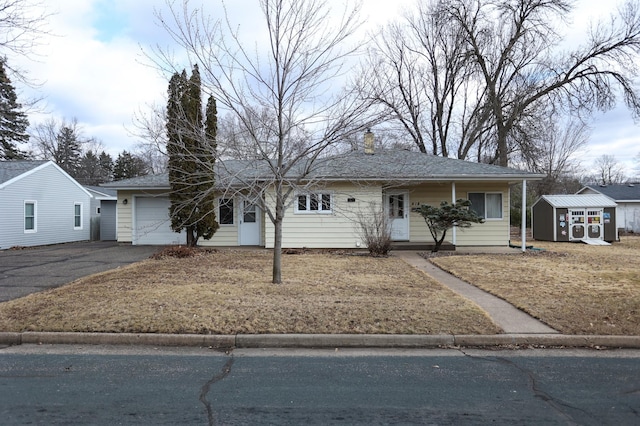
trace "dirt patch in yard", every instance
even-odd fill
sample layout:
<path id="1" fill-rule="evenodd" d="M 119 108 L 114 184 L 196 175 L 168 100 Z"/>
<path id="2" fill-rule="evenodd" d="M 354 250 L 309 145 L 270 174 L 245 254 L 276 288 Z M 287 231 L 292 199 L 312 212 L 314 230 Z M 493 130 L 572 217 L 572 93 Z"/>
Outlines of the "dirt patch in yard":
<path id="1" fill-rule="evenodd" d="M 534 247 L 543 250 L 509 255 L 483 255 L 436 257 L 431 259 L 433 263 L 464 280 L 500 297 L 565 334 L 589 334 L 640 335 L 640 237 L 628 236 L 610 246 L 592 246 L 580 243 L 533 242 Z"/>
<path id="2" fill-rule="evenodd" d="M 333 333 L 434 334 L 493 334 L 501 332 L 480 308 L 442 286 L 397 258 L 378 258 L 320 253 L 283 256 L 283 284 L 271 285 L 271 253 L 267 251 L 223 250 L 198 253 L 195 257 L 178 258 L 161 256 L 119 269 L 85 278 L 65 286 L 0 304 L 0 331 L 53 331 L 229 334 L 242 333 Z"/>

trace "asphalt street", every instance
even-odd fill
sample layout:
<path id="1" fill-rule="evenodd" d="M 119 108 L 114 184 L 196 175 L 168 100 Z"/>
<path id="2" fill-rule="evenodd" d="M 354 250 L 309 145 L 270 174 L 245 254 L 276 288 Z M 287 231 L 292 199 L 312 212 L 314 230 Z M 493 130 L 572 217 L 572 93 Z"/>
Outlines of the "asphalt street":
<path id="1" fill-rule="evenodd" d="M 237 350 L 227 353 L 195 348 L 83 347 L 68 345 L 23 345 L 0 349 L 0 417 L 4 424 L 170 424 L 236 425 L 255 424 L 367 424 L 464 424 L 631 425 L 640 422 L 640 351 L 546 350 L 503 351 L 461 350 Z"/>
<path id="2" fill-rule="evenodd" d="M 28 294 L 68 283 L 82 277 L 133 263 L 148 258 L 160 248 L 156 246 L 135 246 L 113 242 L 97 241 L 93 242 L 83 242 L 26 248 L 18 250 L 0 250 L 0 302 L 22 297 Z"/>

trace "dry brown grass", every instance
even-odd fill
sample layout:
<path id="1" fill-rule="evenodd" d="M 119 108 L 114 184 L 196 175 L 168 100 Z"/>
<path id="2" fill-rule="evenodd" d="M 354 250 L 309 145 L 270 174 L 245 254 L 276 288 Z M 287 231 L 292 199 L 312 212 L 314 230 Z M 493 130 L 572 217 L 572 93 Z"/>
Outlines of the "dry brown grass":
<path id="1" fill-rule="evenodd" d="M 506 300 L 565 334 L 593 334 L 640 335 L 640 237 L 622 237 L 622 241 L 611 246 L 591 246 L 579 243 L 562 243 L 534 242 L 534 246 L 547 250 L 536 254 L 458 256 L 435 258 L 432 262 L 465 280 Z"/>
<path id="2" fill-rule="evenodd" d="M 283 285 L 270 284 L 271 254 L 265 251 L 221 251 L 184 259 L 168 258 L 157 260 L 151 259 L 123 268 L 85 278 L 65 286 L 0 304 L 0 331 L 68 331 L 229 334 L 242 333 L 348 333 L 492 334 L 500 332 L 482 310 L 398 259 L 325 254 L 286 255 L 283 259 Z"/>

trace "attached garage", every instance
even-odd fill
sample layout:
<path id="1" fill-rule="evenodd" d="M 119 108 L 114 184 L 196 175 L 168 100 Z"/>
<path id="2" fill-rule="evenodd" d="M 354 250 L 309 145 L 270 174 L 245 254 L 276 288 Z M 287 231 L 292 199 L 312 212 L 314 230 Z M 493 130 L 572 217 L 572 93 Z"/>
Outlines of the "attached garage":
<path id="1" fill-rule="evenodd" d="M 616 217 L 616 203 L 604 195 L 595 194 L 593 195 L 546 195 L 539 198 L 532 206 L 532 223 L 533 239 L 541 241 L 582 241 L 589 242 L 602 241 L 611 242 L 617 240 Z"/>
<path id="2" fill-rule="evenodd" d="M 170 201 L 168 197 L 135 197 L 133 209 L 134 213 L 133 222 L 133 245 L 163 245 L 186 244 L 186 236 L 185 232 L 175 233 L 171 228 L 169 214 Z"/>

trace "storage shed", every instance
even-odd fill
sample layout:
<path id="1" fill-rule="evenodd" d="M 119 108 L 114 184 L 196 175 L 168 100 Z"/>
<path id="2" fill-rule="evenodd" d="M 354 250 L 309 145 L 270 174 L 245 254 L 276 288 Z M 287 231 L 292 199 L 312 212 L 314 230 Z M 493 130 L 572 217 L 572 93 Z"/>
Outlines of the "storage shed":
<path id="1" fill-rule="evenodd" d="M 575 241 L 596 242 L 601 241 L 612 242 L 618 240 L 616 225 L 616 203 L 606 196 L 599 194 L 575 194 L 571 195 L 545 195 L 539 198 L 532 206 L 532 223 L 533 239 L 543 241 Z"/>

